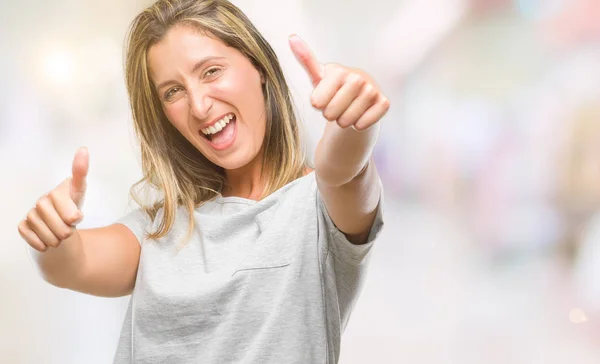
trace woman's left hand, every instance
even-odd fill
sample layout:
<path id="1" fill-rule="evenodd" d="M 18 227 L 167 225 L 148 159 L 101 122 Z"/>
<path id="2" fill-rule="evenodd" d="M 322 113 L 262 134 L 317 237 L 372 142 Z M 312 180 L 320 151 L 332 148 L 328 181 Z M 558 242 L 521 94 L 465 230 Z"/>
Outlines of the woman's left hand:
<path id="1" fill-rule="evenodd" d="M 377 123 L 388 111 L 390 103 L 371 77 L 362 70 L 349 68 L 338 64 L 331 63 L 323 64 L 319 63 L 307 45 L 298 36 L 294 35 L 289 38 L 290 46 L 296 57 L 308 73 L 315 88 L 311 96 L 311 102 L 314 107 L 322 112 L 324 117 L 329 121 L 336 121 L 341 128 L 352 127 L 357 130 L 364 130 Z"/>

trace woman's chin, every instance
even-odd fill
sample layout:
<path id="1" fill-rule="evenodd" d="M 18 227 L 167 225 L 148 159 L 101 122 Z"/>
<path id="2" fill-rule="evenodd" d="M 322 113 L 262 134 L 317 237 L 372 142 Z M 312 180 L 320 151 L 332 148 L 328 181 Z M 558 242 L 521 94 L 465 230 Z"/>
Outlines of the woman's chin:
<path id="1" fill-rule="evenodd" d="M 201 141 L 198 147 L 199 151 L 212 163 L 226 170 L 237 170 L 250 165 L 252 162 L 256 161 L 259 154 L 261 154 L 260 148 L 255 152 L 255 146 L 250 143 L 246 143 L 246 145 L 233 145 L 226 151 L 216 151 L 204 141 Z"/>
<path id="2" fill-rule="evenodd" d="M 236 170 L 241 168 L 249 164 L 252 160 L 251 158 L 247 158 L 234 156 L 230 156 L 229 158 L 218 158 L 210 159 L 214 164 L 226 170 Z"/>

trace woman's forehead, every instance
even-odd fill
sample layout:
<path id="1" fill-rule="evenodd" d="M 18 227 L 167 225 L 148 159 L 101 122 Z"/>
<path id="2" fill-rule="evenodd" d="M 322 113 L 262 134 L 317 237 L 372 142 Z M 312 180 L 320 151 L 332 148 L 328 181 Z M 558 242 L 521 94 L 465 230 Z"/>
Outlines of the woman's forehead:
<path id="1" fill-rule="evenodd" d="M 162 39 L 151 47 L 149 51 L 148 58 L 152 60 L 172 62 L 178 60 L 182 60 L 186 58 L 203 58 L 209 56 L 225 56 L 232 53 L 232 49 L 228 47 L 220 40 L 214 36 L 210 36 L 205 33 L 194 30 L 189 27 L 176 27 L 169 30 Z"/>
<path id="2" fill-rule="evenodd" d="M 150 72 L 154 77 L 161 78 L 163 73 L 173 71 L 186 72 L 191 72 L 196 64 L 200 61 L 207 58 L 218 58 L 233 61 L 241 54 L 234 49 L 225 45 L 221 40 L 204 32 L 199 31 L 188 26 L 181 26 L 172 28 L 168 31 L 164 38 L 151 47 L 148 52 L 148 63 L 150 68 Z"/>

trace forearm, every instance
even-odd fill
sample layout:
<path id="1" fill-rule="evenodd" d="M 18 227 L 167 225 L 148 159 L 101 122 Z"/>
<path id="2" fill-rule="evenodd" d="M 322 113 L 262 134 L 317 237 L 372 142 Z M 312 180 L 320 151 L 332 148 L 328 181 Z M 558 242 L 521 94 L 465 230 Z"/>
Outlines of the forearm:
<path id="1" fill-rule="evenodd" d="M 76 288 L 83 275 L 85 263 L 85 256 L 80 234 L 77 230 L 75 233 L 65 240 L 56 248 L 50 248 L 45 252 L 40 252 L 28 246 L 28 252 L 33 262 L 43 279 L 53 285 L 63 288 Z"/>
<path id="2" fill-rule="evenodd" d="M 315 155 L 315 169 L 320 181 L 329 185 L 335 186 L 339 186 L 349 182 L 361 172 L 366 166 L 371 156 L 379 134 L 379 123 L 376 123 L 366 130 L 362 131 L 357 131 L 349 127 L 344 129 L 340 127 L 334 122 L 328 122 L 326 126 L 325 131 L 317 147 Z"/>

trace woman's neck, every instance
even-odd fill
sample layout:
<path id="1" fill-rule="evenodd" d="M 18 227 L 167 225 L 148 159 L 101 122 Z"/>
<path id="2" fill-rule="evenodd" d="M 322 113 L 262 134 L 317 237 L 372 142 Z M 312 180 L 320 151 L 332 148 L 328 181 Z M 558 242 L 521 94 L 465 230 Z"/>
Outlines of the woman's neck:
<path id="1" fill-rule="evenodd" d="M 224 186 L 222 193 L 224 197 L 234 196 L 254 200 L 259 200 L 263 193 L 266 183 L 265 179 L 260 176 L 250 175 L 252 176 L 237 176 L 233 173 L 227 173 L 227 185 Z"/>
<path id="2" fill-rule="evenodd" d="M 258 200 L 262 195 L 267 182 L 266 178 L 267 174 L 263 170 L 262 156 L 260 152 L 259 155 L 255 157 L 253 161 L 242 167 L 232 170 L 225 170 L 225 175 L 227 182 L 223 189 L 222 194 L 224 196 L 235 196 L 254 200 Z"/>
<path id="3" fill-rule="evenodd" d="M 227 182 L 223 189 L 222 194 L 225 197 L 240 197 L 253 200 L 259 200 L 263 194 L 268 181 L 267 179 L 269 174 L 263 169 L 262 156 L 259 155 L 250 163 L 240 168 L 233 170 L 225 170 L 225 174 Z M 310 173 L 313 169 L 306 167 L 303 174 L 305 175 Z"/>

